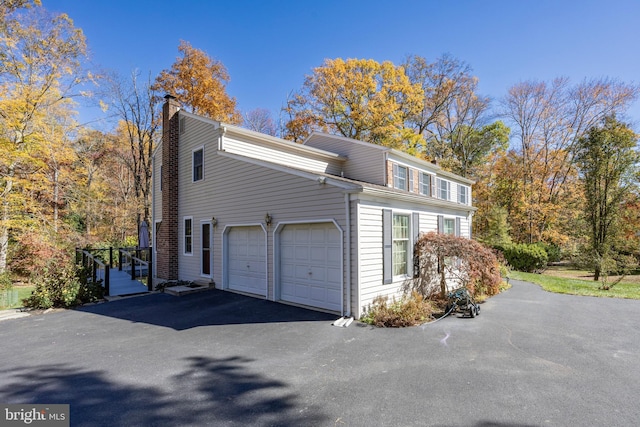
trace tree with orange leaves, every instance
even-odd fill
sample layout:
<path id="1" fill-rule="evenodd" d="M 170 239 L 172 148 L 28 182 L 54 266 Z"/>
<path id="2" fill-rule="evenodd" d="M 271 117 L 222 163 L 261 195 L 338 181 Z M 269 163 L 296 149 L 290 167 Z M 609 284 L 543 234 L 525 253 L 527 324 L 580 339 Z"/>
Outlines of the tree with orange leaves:
<path id="1" fill-rule="evenodd" d="M 242 118 L 236 107 L 236 100 L 228 95 L 226 91 L 226 86 L 230 79 L 228 72 L 223 63 L 208 56 L 204 51 L 194 48 L 188 41 L 181 41 L 178 49 L 181 54 L 176 60 L 170 69 L 162 71 L 157 77 L 152 90 L 173 94 L 185 107 L 190 108 L 192 112 L 216 120 L 231 124 L 238 124 L 242 122 Z"/>

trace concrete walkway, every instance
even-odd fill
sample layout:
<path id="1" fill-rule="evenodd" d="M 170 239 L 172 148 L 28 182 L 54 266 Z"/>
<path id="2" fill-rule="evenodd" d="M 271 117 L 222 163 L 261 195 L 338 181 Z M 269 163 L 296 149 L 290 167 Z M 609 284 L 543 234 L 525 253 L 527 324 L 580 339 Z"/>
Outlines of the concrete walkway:
<path id="1" fill-rule="evenodd" d="M 69 403 L 72 426 L 370 426 L 635 426 L 640 418 L 638 396 L 640 373 L 640 301 L 569 296 L 548 293 L 531 284 L 513 281 L 513 288 L 483 304 L 481 315 L 473 319 L 449 317 L 434 324 L 404 329 L 377 329 L 355 322 L 348 329 L 331 326 L 334 316 L 215 290 L 179 297 L 158 293 L 93 306 L 6 321 L 0 324 L 0 402 Z"/>

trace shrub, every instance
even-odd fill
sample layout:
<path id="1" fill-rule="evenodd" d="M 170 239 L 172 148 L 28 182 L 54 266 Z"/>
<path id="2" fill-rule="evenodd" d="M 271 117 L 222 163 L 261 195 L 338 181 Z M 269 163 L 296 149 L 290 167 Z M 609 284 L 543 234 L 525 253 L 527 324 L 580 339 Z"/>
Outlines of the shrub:
<path id="1" fill-rule="evenodd" d="M 431 317 L 433 310 L 431 303 L 420 294 L 416 292 L 412 292 L 410 296 L 404 296 L 398 301 L 394 297 L 390 303 L 387 296 L 377 296 L 367 308 L 360 320 L 365 323 L 381 327 L 402 327 L 418 325 L 427 322 Z"/>
<path id="2" fill-rule="evenodd" d="M 13 282 L 10 273 L 6 272 L 0 274 L 0 291 L 7 290 L 11 290 L 13 287 Z"/>
<path id="3" fill-rule="evenodd" d="M 513 245 L 508 245 L 501 249 L 506 260 L 513 269 L 518 271 L 529 272 L 529 273 L 543 270 L 546 266 L 548 261 L 548 256 L 546 251 L 541 245 L 535 244 L 515 244 Z"/>
<path id="4" fill-rule="evenodd" d="M 87 271 L 84 269 L 76 270 L 76 266 L 67 260 L 56 259 L 50 262 L 34 279 L 35 288 L 30 297 L 23 300 L 23 306 L 36 309 L 59 308 L 69 308 L 83 303 L 96 301 L 102 298 L 104 295 L 101 283 L 91 282 L 87 280 Z"/>
<path id="5" fill-rule="evenodd" d="M 489 296 L 497 294 L 502 281 L 498 259 L 492 250 L 478 242 L 470 239 L 444 234 L 430 232 L 420 236 L 414 247 L 414 268 L 416 275 L 415 279 L 407 283 L 408 288 L 416 291 L 427 298 L 445 298 L 448 286 L 466 287 L 474 297 L 485 295 Z"/>
<path id="6" fill-rule="evenodd" d="M 562 257 L 562 251 L 559 245 L 540 242 L 535 244 L 544 250 L 547 254 L 548 259 L 547 262 L 557 262 L 561 261 Z"/>

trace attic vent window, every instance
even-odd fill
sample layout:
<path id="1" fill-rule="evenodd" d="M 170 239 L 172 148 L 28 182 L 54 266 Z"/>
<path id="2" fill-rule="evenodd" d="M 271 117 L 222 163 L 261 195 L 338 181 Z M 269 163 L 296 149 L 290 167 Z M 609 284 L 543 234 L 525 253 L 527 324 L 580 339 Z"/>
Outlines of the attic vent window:
<path id="1" fill-rule="evenodd" d="M 180 134 L 184 133 L 186 124 L 185 117 L 181 117 L 179 120 L 179 132 Z"/>

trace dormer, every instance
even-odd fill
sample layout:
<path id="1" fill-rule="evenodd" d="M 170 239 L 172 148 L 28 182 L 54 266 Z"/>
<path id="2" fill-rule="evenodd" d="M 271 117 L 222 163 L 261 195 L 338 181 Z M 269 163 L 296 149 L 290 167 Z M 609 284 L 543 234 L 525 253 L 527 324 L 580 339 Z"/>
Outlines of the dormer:
<path id="1" fill-rule="evenodd" d="M 343 172 L 344 177 L 356 180 L 384 186 L 449 202 L 471 206 L 471 188 L 473 181 L 443 170 L 437 165 L 410 155 L 401 151 L 336 135 L 314 132 L 304 141 L 304 145 L 335 153 L 346 159 Z"/>

